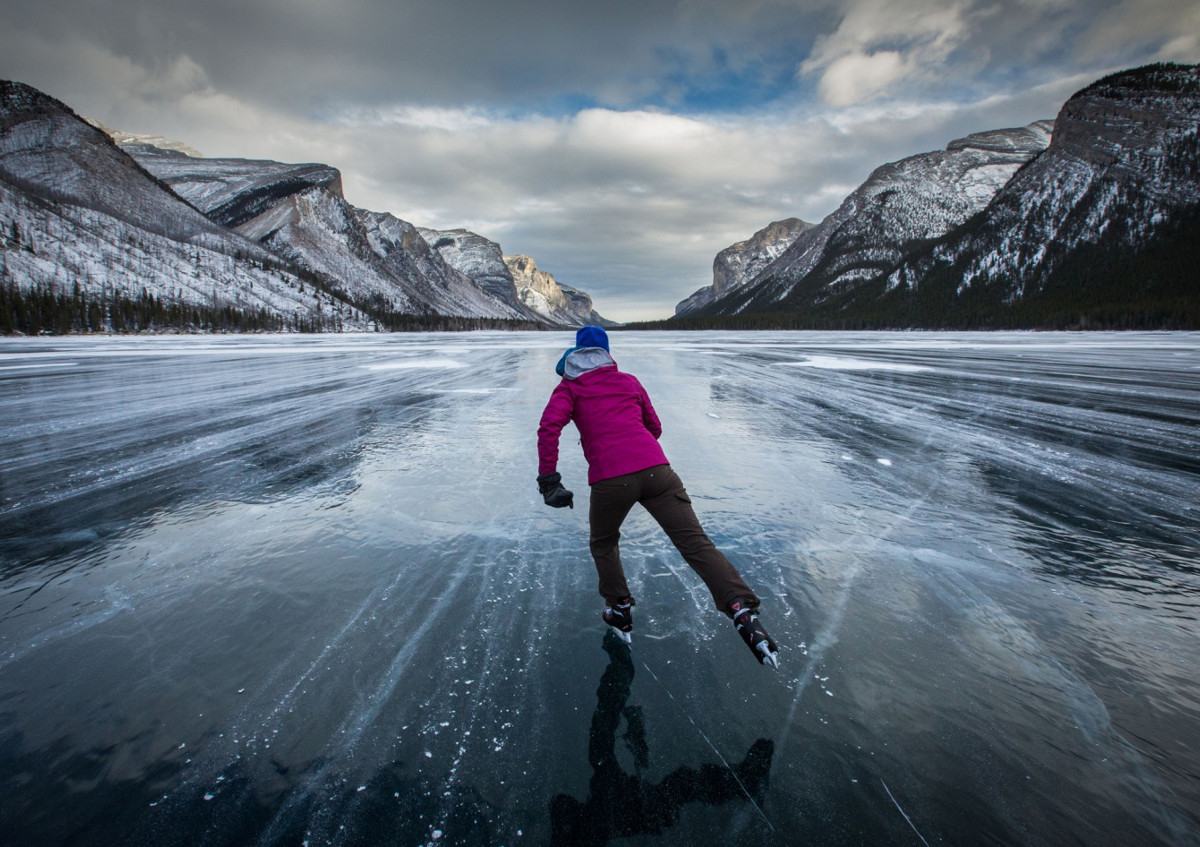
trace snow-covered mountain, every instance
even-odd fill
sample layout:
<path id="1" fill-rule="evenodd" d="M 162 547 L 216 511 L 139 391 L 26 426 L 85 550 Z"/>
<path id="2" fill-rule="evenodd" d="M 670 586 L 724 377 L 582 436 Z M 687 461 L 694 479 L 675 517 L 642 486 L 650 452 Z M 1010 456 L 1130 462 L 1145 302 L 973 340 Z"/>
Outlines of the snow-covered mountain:
<path id="1" fill-rule="evenodd" d="M 945 151 L 916 156 L 879 168 L 828 218 L 804 233 L 752 282 L 699 310 L 711 326 L 724 316 L 737 324 L 809 327 L 1200 327 L 1200 295 L 1195 268 L 1200 259 L 1200 66 L 1156 65 L 1116 73 L 1083 89 L 1066 103 L 1053 123 L 1041 121 L 1022 129 L 982 133 L 951 143 Z"/>
<path id="2" fill-rule="evenodd" d="M 771 311 L 796 291 L 802 299 L 820 302 L 843 289 L 892 269 L 911 245 L 939 237 L 985 207 L 1014 173 L 1049 145 L 1052 122 L 1039 121 L 1026 127 L 978 133 L 952 142 L 943 150 L 916 155 L 877 168 L 836 210 L 814 227 L 804 228 L 779 257 L 761 267 L 752 280 L 715 301 L 706 311 L 733 314 L 745 311 Z"/>
<path id="3" fill-rule="evenodd" d="M 748 239 L 737 243 L 718 253 L 713 264 L 713 283 L 698 290 L 676 306 L 675 317 L 693 313 L 741 288 L 751 281 L 766 267 L 778 258 L 804 232 L 814 226 L 795 217 L 771 223 Z"/>
<path id="4" fill-rule="evenodd" d="M 135 142 L 125 148 L 140 164 L 213 219 L 264 246 L 287 261 L 319 275 L 348 300 L 374 311 L 414 314 L 429 312 L 456 317 L 538 321 L 542 317 L 495 295 L 453 268 L 431 249 L 412 224 L 385 213 L 372 212 L 351 205 L 343 196 L 341 175 L 337 169 L 322 164 L 290 164 L 259 160 L 197 158 L 173 151 Z"/>
<path id="5" fill-rule="evenodd" d="M 512 276 L 520 301 L 530 308 L 562 325 L 579 327 L 585 325 L 614 326 L 615 322 L 606 320 L 595 311 L 591 297 L 584 292 L 557 282 L 552 275 L 539 269 L 533 259 L 527 256 L 503 256 L 504 261 Z"/>
<path id="6" fill-rule="evenodd" d="M 262 246 L 211 221 L 118 148 L 107 135 L 55 99 L 21 83 L 0 81 L 0 217 L 5 235 L 0 242 L 0 279 L 19 290 L 114 301 L 149 297 L 184 308 L 268 316 L 274 326 L 367 327 L 368 316 L 327 292 L 309 285 Z"/>
<path id="7" fill-rule="evenodd" d="M 532 297 L 533 309 L 521 300 L 498 245 L 472 233 L 457 230 L 451 240 L 458 247 L 434 249 L 414 225 L 388 214 L 357 208 L 345 200 L 340 171 L 323 163 L 290 164 L 263 160 L 207 159 L 181 143 L 114 131 L 80 118 L 68 106 L 22 83 L 0 81 L 0 285 L 9 297 L 74 296 L 76 312 L 89 314 L 89 302 L 103 301 L 106 316 L 117 299 L 142 300 L 145 315 L 175 308 L 179 324 L 217 326 L 211 318 L 220 312 L 222 327 L 339 329 L 444 324 L 433 318 L 517 322 L 521 325 L 571 325 L 577 322 L 560 307 Z M 443 251 L 462 264 L 467 273 L 443 259 Z"/>
<path id="8" fill-rule="evenodd" d="M 956 311 L 974 320 L 984 320 L 982 312 L 1042 313 L 1063 321 L 1118 323 L 1139 311 L 1157 325 L 1190 325 L 1183 315 L 1200 313 L 1200 276 L 1196 269 L 1200 253 L 1200 66 L 1161 65 L 1116 73 L 1074 94 L 1060 112 L 1050 148 L 1012 178 L 982 214 L 937 243 L 912 254 L 885 277 L 888 296 L 908 301 L 910 309 L 950 298 Z"/>

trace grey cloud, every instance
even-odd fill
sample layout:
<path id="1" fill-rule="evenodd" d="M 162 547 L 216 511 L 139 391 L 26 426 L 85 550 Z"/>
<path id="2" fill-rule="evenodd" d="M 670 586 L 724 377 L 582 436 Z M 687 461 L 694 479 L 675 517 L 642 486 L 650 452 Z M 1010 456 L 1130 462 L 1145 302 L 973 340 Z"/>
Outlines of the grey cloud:
<path id="1" fill-rule="evenodd" d="M 467 104 L 498 101 L 533 103 L 562 96 L 637 97 L 663 85 L 659 77 L 683 56 L 693 71 L 711 63 L 714 45 L 737 57 L 806 38 L 812 15 L 803 9 L 763 1 L 746 3 L 731 14 L 719 3 L 613 0 L 602 3 L 546 3 L 541 0 L 510 0 L 500 3 L 477 0 L 354 0 L 340 3 L 218 0 L 199 4 L 186 0 L 115 0 L 93 4 L 76 0 L 41 0 L 37 3 L 14 3 L 13 32 L 53 39 L 59 34 L 84 33 L 93 42 L 150 70 L 168 65 L 179 55 L 187 55 L 205 69 L 215 87 L 239 97 L 313 111 L 341 102 L 407 102 Z"/>

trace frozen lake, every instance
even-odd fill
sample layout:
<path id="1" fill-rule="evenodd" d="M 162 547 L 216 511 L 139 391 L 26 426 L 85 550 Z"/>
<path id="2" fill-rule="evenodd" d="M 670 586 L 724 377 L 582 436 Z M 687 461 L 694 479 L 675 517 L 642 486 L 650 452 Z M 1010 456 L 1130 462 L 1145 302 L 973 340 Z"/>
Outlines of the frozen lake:
<path id="1" fill-rule="evenodd" d="M 622 550 L 639 605 L 632 653 L 605 639 L 583 509 L 548 510 L 536 492 L 536 426 L 570 333 L 462 335 L 0 340 L 0 843 L 17 845 L 464 844 L 815 844 L 1200 845 L 1200 334 L 613 334 L 613 357 L 644 382 L 664 423 L 663 443 L 707 530 L 763 598 L 763 621 L 782 648 L 779 673 L 759 666 L 656 526 L 639 509 L 626 524 Z M 559 470 L 586 507 L 584 460 L 569 426 Z"/>

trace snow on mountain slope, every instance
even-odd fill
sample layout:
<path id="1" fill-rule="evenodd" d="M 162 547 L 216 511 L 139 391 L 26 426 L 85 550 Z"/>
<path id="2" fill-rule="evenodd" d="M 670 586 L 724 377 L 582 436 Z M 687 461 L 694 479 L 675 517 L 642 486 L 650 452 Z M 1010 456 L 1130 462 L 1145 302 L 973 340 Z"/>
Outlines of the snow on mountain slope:
<path id="1" fill-rule="evenodd" d="M 1048 146 L 1053 123 L 1040 120 L 1023 128 L 982 132 L 950 143 L 945 150 L 922 154 L 881 166 L 830 215 L 815 227 L 803 231 L 780 257 L 763 269 L 753 281 L 705 309 L 709 314 L 733 314 L 745 311 L 768 311 L 780 309 L 779 303 L 803 286 L 799 299 L 818 303 L 849 285 L 878 276 L 894 267 L 913 244 L 939 237 L 985 207 L 1017 170 Z"/>
<path id="2" fill-rule="evenodd" d="M 184 202 L 115 146 L 105 134 L 80 118 L 65 105 L 28 86 L 0 80 L 0 178 L 32 194 L 87 208 L 135 223 L 140 227 L 182 242 L 204 235 L 219 240 L 228 235 L 194 208 Z"/>
<path id="3" fill-rule="evenodd" d="M 1153 66 L 1114 74 L 1078 92 L 1062 108 L 1049 149 L 1007 183 L 981 217 L 928 252 L 914 257 L 889 275 L 888 286 L 919 287 L 939 267 L 952 274 L 958 295 L 975 286 L 1003 286 L 996 296 L 1011 303 L 1036 292 L 1065 273 L 1087 276 L 1072 268 L 1083 248 L 1102 249 L 1109 255 L 1140 250 L 1179 223 L 1200 213 L 1200 66 Z"/>
<path id="4" fill-rule="evenodd" d="M 0 252 L 3 279 L 25 292 L 36 288 L 61 294 L 80 293 L 99 297 L 152 295 L 164 302 L 217 309 L 262 310 L 285 320 L 299 319 L 310 325 L 366 328 L 367 316 L 326 293 L 305 285 L 297 276 L 281 266 L 276 257 L 258 245 L 213 223 L 116 147 L 106 135 L 58 101 L 20 83 L 0 81 L 0 214 L 6 222 Z"/>
<path id="5" fill-rule="evenodd" d="M 51 201 L 30 195 L 0 180 L 0 214 L 7 223 L 5 237 L 0 240 L 0 276 L 16 282 L 21 290 L 39 289 L 66 295 L 77 289 L 95 299 L 113 298 L 117 294 L 132 299 L 148 293 L 163 302 L 218 309 L 229 307 L 248 313 L 261 309 L 286 320 L 300 319 L 308 325 L 329 328 L 368 329 L 370 321 L 363 313 L 304 282 L 284 269 L 235 258 L 202 242 L 183 243 L 87 207 Z"/>

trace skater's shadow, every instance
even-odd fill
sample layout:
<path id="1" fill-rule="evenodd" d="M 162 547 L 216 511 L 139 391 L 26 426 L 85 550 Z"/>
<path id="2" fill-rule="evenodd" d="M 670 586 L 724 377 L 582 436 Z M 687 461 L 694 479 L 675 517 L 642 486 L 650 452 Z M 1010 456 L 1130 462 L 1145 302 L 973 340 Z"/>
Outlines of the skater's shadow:
<path id="1" fill-rule="evenodd" d="M 551 837 L 554 844 L 603 844 L 611 839 L 641 834 L 660 834 L 677 821 L 682 807 L 693 800 L 716 806 L 738 798 L 745 802 L 748 795 L 760 802 L 766 789 L 774 748 L 773 742 L 762 738 L 754 742 L 743 761 L 732 768 L 723 764 L 707 764 L 697 768 L 681 766 L 653 785 L 639 775 L 648 763 L 648 749 L 642 712 L 639 706 L 626 706 L 635 670 L 630 649 L 611 629 L 605 636 L 603 646 L 611 658 L 597 689 L 597 706 L 592 718 L 588 754 L 593 773 L 589 786 L 590 794 L 585 803 L 565 794 L 557 794 L 550 803 Z M 623 716 L 628 727 L 622 737 L 634 761 L 635 773 L 625 773 L 616 757 L 617 730 Z"/>

